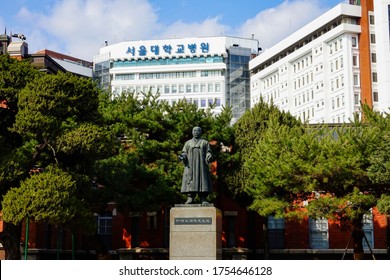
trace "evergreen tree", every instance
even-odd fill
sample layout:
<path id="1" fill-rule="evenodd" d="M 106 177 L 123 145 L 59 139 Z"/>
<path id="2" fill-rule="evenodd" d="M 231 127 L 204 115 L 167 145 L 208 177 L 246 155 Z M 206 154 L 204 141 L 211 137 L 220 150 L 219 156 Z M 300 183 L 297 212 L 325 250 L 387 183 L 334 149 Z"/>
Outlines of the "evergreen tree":
<path id="1" fill-rule="evenodd" d="M 79 230 L 91 234 L 94 228 L 94 222 L 91 210 L 91 184 L 94 173 L 92 166 L 96 160 L 112 155 L 116 151 L 118 144 L 111 132 L 102 126 L 102 119 L 98 112 L 99 100 L 97 87 L 88 79 L 79 78 L 70 74 L 46 75 L 33 74 L 33 79 L 28 80 L 18 89 L 14 89 L 12 94 L 4 97 L 14 107 L 6 108 L 15 113 L 4 134 L 3 139 L 11 137 L 18 139 L 18 143 L 10 147 L 1 155 L 0 178 L 0 185 L 4 194 L 2 206 L 3 216 L 7 228 L 18 227 L 13 233 L 2 240 L 7 252 L 7 258 L 19 259 L 20 225 L 24 218 L 33 221 L 43 221 L 56 226 L 67 228 L 73 231 Z M 25 62 L 10 61 L 3 61 L 3 68 L 7 68 L 9 63 L 19 65 L 26 66 Z M 4 76 L 11 75 L 19 76 L 23 73 L 6 70 Z M 5 78 L 3 84 L 8 84 Z"/>
<path id="2" fill-rule="evenodd" d="M 363 251 L 363 237 L 362 222 L 364 214 L 368 214 L 370 209 L 375 206 L 382 200 L 381 196 L 387 192 L 385 187 L 377 184 L 370 179 L 369 171 L 372 164 L 378 141 L 385 132 L 370 117 L 370 111 L 366 107 L 365 122 L 357 121 L 349 124 L 331 128 L 326 125 L 310 126 L 291 126 L 281 123 L 278 118 L 272 117 L 267 123 L 267 128 L 253 150 L 253 155 L 245 164 L 251 175 L 252 181 L 244 188 L 253 200 L 250 207 L 263 216 L 273 215 L 290 219 L 308 216 L 315 219 L 322 218 L 331 218 L 351 226 L 355 258 L 361 258 Z M 303 201 L 308 201 L 307 211 L 303 210 Z"/>
<path id="3" fill-rule="evenodd" d="M 121 138 L 124 145 L 118 155 L 101 161 L 96 166 L 99 175 L 98 180 L 106 187 L 103 193 L 107 198 L 117 202 L 121 211 L 155 211 L 183 200 L 180 192 L 183 167 L 178 157 L 185 141 L 192 137 L 191 131 L 194 126 L 201 126 L 207 139 L 215 141 L 214 147 L 217 153 L 218 142 L 223 141 L 224 134 L 230 120 L 228 110 L 216 117 L 208 110 L 199 110 L 194 104 L 190 104 L 185 100 L 180 100 L 172 106 L 158 99 L 159 95 L 154 95 L 149 92 L 145 93 L 126 92 L 117 97 L 113 98 L 108 94 L 102 99 L 101 111 L 107 124 Z"/>

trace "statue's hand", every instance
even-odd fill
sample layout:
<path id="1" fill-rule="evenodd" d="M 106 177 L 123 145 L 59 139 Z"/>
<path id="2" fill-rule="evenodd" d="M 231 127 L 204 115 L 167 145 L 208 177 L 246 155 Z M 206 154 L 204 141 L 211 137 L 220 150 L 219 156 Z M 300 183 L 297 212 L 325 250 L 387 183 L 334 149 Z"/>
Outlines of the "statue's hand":
<path id="1" fill-rule="evenodd" d="M 206 157 L 206 161 L 209 165 L 213 160 L 213 158 L 212 154 L 207 154 Z"/>
<path id="2" fill-rule="evenodd" d="M 187 157 L 186 154 L 183 153 L 178 156 L 178 157 L 181 162 L 182 160 L 185 165 L 187 161 Z"/>

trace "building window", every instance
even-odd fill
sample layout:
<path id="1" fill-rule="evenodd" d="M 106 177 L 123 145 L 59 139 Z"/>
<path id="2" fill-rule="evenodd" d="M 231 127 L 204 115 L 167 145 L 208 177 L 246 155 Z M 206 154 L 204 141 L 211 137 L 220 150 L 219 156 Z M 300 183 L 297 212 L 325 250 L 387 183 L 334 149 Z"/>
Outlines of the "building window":
<path id="1" fill-rule="evenodd" d="M 356 37 L 352 37 L 352 47 L 357 47 L 357 38 Z"/>
<path id="2" fill-rule="evenodd" d="M 370 36 L 371 40 L 371 43 L 374 44 L 376 43 L 376 38 L 375 34 L 371 34 Z"/>
<path id="3" fill-rule="evenodd" d="M 285 232 L 285 223 L 284 219 L 280 218 L 275 218 L 272 216 L 268 216 L 268 234 L 269 248 L 272 249 L 283 249 L 285 246 L 285 240 L 284 236 Z"/>
<path id="4" fill-rule="evenodd" d="M 131 244 L 132 248 L 137 247 L 139 247 L 140 243 L 140 217 L 136 215 L 131 217 Z"/>
<path id="5" fill-rule="evenodd" d="M 206 99 L 202 98 L 201 101 L 201 106 L 202 108 L 206 107 Z"/>
<path id="6" fill-rule="evenodd" d="M 177 85 L 175 84 L 173 85 L 172 86 L 172 93 L 177 93 Z"/>
<path id="7" fill-rule="evenodd" d="M 374 15 L 370 15 L 369 18 L 370 24 L 373 25 L 375 24 L 375 19 Z"/>
<path id="8" fill-rule="evenodd" d="M 390 37 L 390 5 L 388 5 L 388 17 L 389 31 L 389 39 Z"/>
<path id="9" fill-rule="evenodd" d="M 353 55 L 353 61 L 352 59 L 353 66 L 358 66 L 358 59 L 357 55 Z"/>
<path id="10" fill-rule="evenodd" d="M 98 234 L 103 235 L 111 235 L 112 233 L 112 215 L 106 214 L 102 214 L 104 215 L 98 215 L 97 218 L 97 228 Z"/>
<path id="11" fill-rule="evenodd" d="M 370 247 L 373 248 L 374 248 L 374 234 L 373 219 L 372 212 L 369 214 L 365 214 L 363 217 L 363 230 L 367 240 L 363 240 L 363 247 L 364 249 L 368 249 L 369 248 L 367 242 L 368 241 Z"/>
<path id="12" fill-rule="evenodd" d="M 193 87 L 193 92 L 197 93 L 198 91 L 199 93 L 199 84 L 194 84 Z"/>
<path id="13" fill-rule="evenodd" d="M 379 92 L 375 91 L 373 93 L 373 100 L 374 102 L 378 102 L 378 93 Z"/>
<path id="14" fill-rule="evenodd" d="M 237 213 L 233 211 L 226 211 L 224 214 L 225 218 L 226 228 L 226 247 L 230 248 L 235 247 L 236 247 L 236 235 L 235 233 L 236 227 Z"/>
<path id="15" fill-rule="evenodd" d="M 376 63 L 377 61 L 376 53 L 371 53 L 371 61 L 372 63 Z"/>
<path id="16" fill-rule="evenodd" d="M 99 234 L 101 239 L 107 248 L 110 249 L 112 248 L 112 215 L 109 213 L 104 213 L 104 214 L 96 216 L 97 233 Z"/>
<path id="17" fill-rule="evenodd" d="M 325 249 L 329 248 L 328 224 L 328 220 L 324 218 L 320 219 L 311 219 L 310 217 L 309 221 L 310 239 L 310 247 L 313 249 Z"/>
<path id="18" fill-rule="evenodd" d="M 354 103 L 355 105 L 359 105 L 359 95 L 358 94 L 354 94 Z"/>
<path id="19" fill-rule="evenodd" d="M 133 80 L 135 79 L 135 75 L 133 74 L 116 74 L 115 76 L 115 80 Z"/>
<path id="20" fill-rule="evenodd" d="M 372 75 L 373 82 L 378 82 L 378 79 L 377 72 L 373 72 Z"/>
<path id="21" fill-rule="evenodd" d="M 157 212 L 148 212 L 147 215 L 147 222 L 148 230 L 156 230 L 158 227 L 158 221 Z"/>
<path id="22" fill-rule="evenodd" d="M 354 86 L 358 86 L 359 84 L 359 75 L 358 74 L 354 74 L 353 77 L 353 82 Z"/>
<path id="23" fill-rule="evenodd" d="M 216 83 L 215 86 L 215 92 L 220 92 L 221 90 L 221 84 L 220 83 Z"/>

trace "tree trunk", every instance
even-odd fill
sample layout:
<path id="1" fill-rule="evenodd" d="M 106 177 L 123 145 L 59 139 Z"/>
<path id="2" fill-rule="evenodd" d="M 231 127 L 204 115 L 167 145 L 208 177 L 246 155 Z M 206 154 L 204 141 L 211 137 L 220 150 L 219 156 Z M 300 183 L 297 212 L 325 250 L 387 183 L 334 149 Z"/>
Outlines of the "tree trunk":
<path id="1" fill-rule="evenodd" d="M 265 260 L 269 260 L 270 256 L 269 247 L 269 235 L 268 222 L 268 218 L 266 217 L 264 217 L 263 224 L 263 229 L 264 247 L 264 258 Z"/>
<path id="2" fill-rule="evenodd" d="M 4 228 L 3 232 L 0 233 L 0 242 L 3 246 L 5 251 L 5 259 L 8 260 L 21 260 L 20 239 L 21 241 L 21 231 L 22 227 L 21 224 L 15 225 L 8 223 L 4 222 Z"/>
<path id="3" fill-rule="evenodd" d="M 364 258 L 363 241 L 364 235 L 363 231 L 362 216 L 361 219 L 358 218 L 352 221 L 353 225 L 352 237 L 354 253 L 353 253 L 355 261 L 356 260 L 360 260 Z"/>

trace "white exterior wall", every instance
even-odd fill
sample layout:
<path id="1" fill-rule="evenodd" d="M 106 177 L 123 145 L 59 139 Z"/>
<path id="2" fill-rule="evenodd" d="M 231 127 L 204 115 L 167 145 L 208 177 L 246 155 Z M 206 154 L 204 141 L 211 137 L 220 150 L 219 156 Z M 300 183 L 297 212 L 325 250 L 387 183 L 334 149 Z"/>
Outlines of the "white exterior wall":
<path id="1" fill-rule="evenodd" d="M 271 100 L 280 108 L 303 120 L 307 120 L 311 123 L 319 123 L 323 122 L 330 123 L 347 122 L 360 107 L 360 85 L 356 83 L 355 75 L 360 83 L 360 74 L 359 65 L 353 65 L 353 55 L 359 64 L 359 51 L 358 46 L 352 46 L 353 37 L 357 39 L 362 28 L 354 22 L 347 20 L 318 37 L 261 70 L 257 72 L 256 68 L 265 62 L 273 60 L 276 56 L 322 27 L 328 24 L 341 15 L 346 15 L 353 18 L 360 17 L 362 7 L 340 4 L 314 21 L 260 55 L 250 62 L 250 70 L 256 73 L 251 78 L 252 107 L 259 101 L 260 95 L 266 102 Z"/>
<path id="2" fill-rule="evenodd" d="M 374 3 L 375 27 L 376 41 L 377 65 L 378 77 L 378 105 L 377 103 L 378 110 L 390 113 L 390 45 L 390 38 L 389 10 L 390 0 L 375 0 Z"/>

